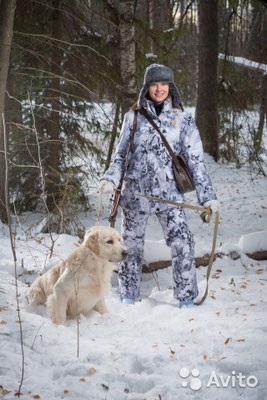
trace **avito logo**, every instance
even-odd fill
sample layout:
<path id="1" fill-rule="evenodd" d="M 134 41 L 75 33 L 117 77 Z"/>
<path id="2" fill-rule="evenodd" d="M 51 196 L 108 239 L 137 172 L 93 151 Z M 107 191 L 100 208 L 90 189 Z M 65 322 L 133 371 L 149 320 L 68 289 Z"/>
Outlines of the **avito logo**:
<path id="1" fill-rule="evenodd" d="M 231 375 L 229 375 L 225 377 L 221 375 L 218 376 L 215 371 L 212 371 L 209 378 L 207 385 L 208 388 L 212 386 L 221 387 L 226 388 L 230 386 L 234 388 L 238 386 L 241 388 L 250 387 L 248 388 L 253 388 L 257 386 L 258 384 L 258 379 L 254 375 L 250 375 L 247 377 L 240 372 L 236 375 L 236 371 L 232 371 Z"/>
<path id="2" fill-rule="evenodd" d="M 253 375 L 245 376 L 240 372 L 232 371 L 230 375 L 226 376 L 216 374 L 213 370 L 210 375 L 207 383 L 205 386 L 208 388 L 215 386 L 218 388 L 236 387 L 245 388 L 255 388 L 258 384 L 258 378 Z M 200 378 L 200 372 L 197 368 L 193 368 L 191 372 L 186 367 L 182 367 L 179 372 L 180 377 L 183 378 L 181 385 L 184 388 L 189 388 L 195 391 L 200 390 L 204 385 Z"/>

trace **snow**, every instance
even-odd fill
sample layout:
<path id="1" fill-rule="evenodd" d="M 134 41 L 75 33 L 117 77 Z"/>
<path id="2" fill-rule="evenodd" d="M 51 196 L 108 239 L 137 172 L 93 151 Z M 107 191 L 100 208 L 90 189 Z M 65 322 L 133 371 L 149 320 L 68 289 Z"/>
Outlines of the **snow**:
<path id="1" fill-rule="evenodd" d="M 239 239 L 238 246 L 239 246 L 241 250 L 245 251 L 250 254 L 253 254 L 254 252 L 266 250 L 267 248 L 267 231 L 262 231 L 258 232 L 254 232 L 246 235 L 241 236 L 240 241 Z"/>
<path id="2" fill-rule="evenodd" d="M 209 285 L 209 295 L 203 305 L 190 309 L 179 309 L 172 295 L 172 272 L 170 267 L 150 274 L 143 274 L 141 293 L 142 300 L 134 305 L 122 305 L 119 300 L 116 273 L 112 278 L 112 290 L 107 298 L 109 313 L 103 316 L 93 312 L 89 318 L 81 317 L 78 327 L 76 321 L 69 321 L 63 326 L 54 326 L 48 318 L 44 307 L 30 308 L 24 298 L 28 285 L 36 276 L 49 268 L 59 259 L 66 257 L 79 243 L 78 238 L 66 235 L 52 235 L 54 256 L 50 257 L 52 241 L 50 235 L 41 234 L 38 222 L 41 216 L 28 213 L 20 217 L 20 222 L 13 225 L 17 262 L 19 302 L 22 324 L 24 364 L 22 360 L 16 298 L 15 272 L 7 225 L 0 225 L 0 397 L 6 400 L 15 399 L 24 365 L 24 376 L 20 399 L 26 400 L 33 399 L 57 400 L 61 399 L 76 400 L 132 400 L 223 399 L 234 400 L 238 398 L 263 400 L 267 397 L 266 350 L 266 307 L 267 261 L 254 261 L 245 254 L 266 249 L 267 203 L 267 191 L 266 178 L 259 176 L 252 178 L 246 168 L 237 169 L 230 165 L 219 165 L 207 156 L 206 162 L 221 204 L 220 223 L 216 252 L 220 254 L 214 263 Z M 187 210 L 186 214 L 196 242 L 196 255 L 201 256 L 210 251 L 212 243 L 213 223 L 203 224 L 197 212 Z M 169 250 L 164 243 L 161 230 L 155 218 L 149 220 L 146 239 L 145 258 L 149 261 L 169 259 Z M 79 217 L 86 227 L 95 223 L 98 206 L 98 197 L 91 198 L 92 212 Z M 197 268 L 200 293 L 204 292 L 206 267 Z M 101 224 L 107 225 L 109 199 L 105 198 Z M 187 195 L 187 203 L 196 204 L 195 194 Z M 116 226 L 119 230 L 119 217 Z"/>
<path id="3" fill-rule="evenodd" d="M 153 53 L 146 53 L 145 55 L 146 59 L 150 59 L 155 60 L 159 57 Z"/>
<path id="4" fill-rule="evenodd" d="M 247 59 L 243 57 L 232 56 L 219 53 L 218 58 L 223 60 L 226 59 L 226 60 L 237 64 L 249 68 L 261 71 L 265 74 L 267 73 L 267 64 L 265 64 L 257 62 Z"/>

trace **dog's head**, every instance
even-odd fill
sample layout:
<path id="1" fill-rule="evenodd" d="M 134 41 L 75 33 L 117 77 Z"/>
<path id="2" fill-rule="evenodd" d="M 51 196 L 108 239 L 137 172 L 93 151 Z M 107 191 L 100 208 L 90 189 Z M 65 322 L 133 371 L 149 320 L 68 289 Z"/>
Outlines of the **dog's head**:
<path id="1" fill-rule="evenodd" d="M 126 248 L 122 246 L 120 236 L 118 232 L 113 228 L 105 226 L 94 226 L 86 231 L 83 242 L 83 245 L 87 247 L 96 255 L 110 262 L 117 262 L 122 261 L 126 257 L 127 253 Z"/>

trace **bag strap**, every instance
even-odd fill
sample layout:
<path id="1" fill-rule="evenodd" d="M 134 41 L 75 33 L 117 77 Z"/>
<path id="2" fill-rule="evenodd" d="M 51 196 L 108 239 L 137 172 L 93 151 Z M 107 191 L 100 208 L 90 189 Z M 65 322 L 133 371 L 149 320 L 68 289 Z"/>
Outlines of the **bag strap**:
<path id="1" fill-rule="evenodd" d="M 109 217 L 110 227 L 114 227 L 118 209 L 119 201 L 121 193 L 121 190 L 126 172 L 127 170 L 129 159 L 129 155 L 130 151 L 137 125 L 137 118 L 138 114 L 137 110 L 134 110 L 134 114 L 133 125 L 131 130 L 125 158 L 124 166 L 123 171 L 119 185 L 116 189 L 113 199 L 112 205 Z"/>
<path id="2" fill-rule="evenodd" d="M 139 113 L 144 116 L 153 127 L 153 128 L 157 130 L 157 131 L 160 135 L 162 140 L 168 151 L 171 157 L 173 162 L 178 170 L 180 170 L 180 167 L 178 162 L 177 161 L 177 157 L 173 151 L 167 140 L 160 130 L 159 128 L 154 121 L 149 115 L 145 109 L 138 109 Z"/>
<path id="3" fill-rule="evenodd" d="M 128 144 L 127 149 L 127 151 L 125 159 L 123 172 L 118 189 L 122 187 L 123 182 L 127 169 L 129 160 L 129 156 L 133 140 L 137 125 L 137 110 L 134 110 L 134 114 L 133 125 L 131 130 Z"/>

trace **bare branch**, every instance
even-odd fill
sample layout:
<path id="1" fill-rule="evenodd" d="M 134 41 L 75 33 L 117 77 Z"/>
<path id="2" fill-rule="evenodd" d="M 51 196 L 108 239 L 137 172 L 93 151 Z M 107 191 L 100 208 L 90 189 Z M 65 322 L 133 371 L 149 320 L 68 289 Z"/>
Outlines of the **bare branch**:
<path id="1" fill-rule="evenodd" d="M 95 49 L 90 46 L 87 45 L 74 43 L 65 41 L 61 39 L 59 39 L 45 35 L 39 34 L 34 33 L 34 34 L 27 33 L 18 31 L 14 31 L 14 34 L 17 34 L 21 36 L 33 37 L 35 38 L 44 39 L 51 42 L 55 43 L 59 43 L 67 45 L 71 47 L 81 48 L 90 50 L 106 61 L 110 64 L 112 64 L 110 60 L 105 56 L 101 54 Z"/>
<path id="2" fill-rule="evenodd" d="M 14 238 L 12 230 L 12 226 L 10 210 L 9 205 L 9 192 L 8 188 L 9 174 L 9 167 L 7 149 L 7 136 L 5 126 L 5 119 L 4 114 L 2 114 L 3 128 L 4 147 L 5 155 L 5 204 L 8 223 L 9 232 L 11 248 L 13 256 L 14 266 L 15 283 L 17 312 L 19 325 L 20 337 L 21 359 L 21 374 L 19 386 L 18 391 L 18 397 L 20 397 L 22 387 L 24 380 L 25 358 L 24 354 L 23 335 L 22 323 L 20 311 L 19 294 L 18 283 L 17 260 L 15 245 Z"/>

